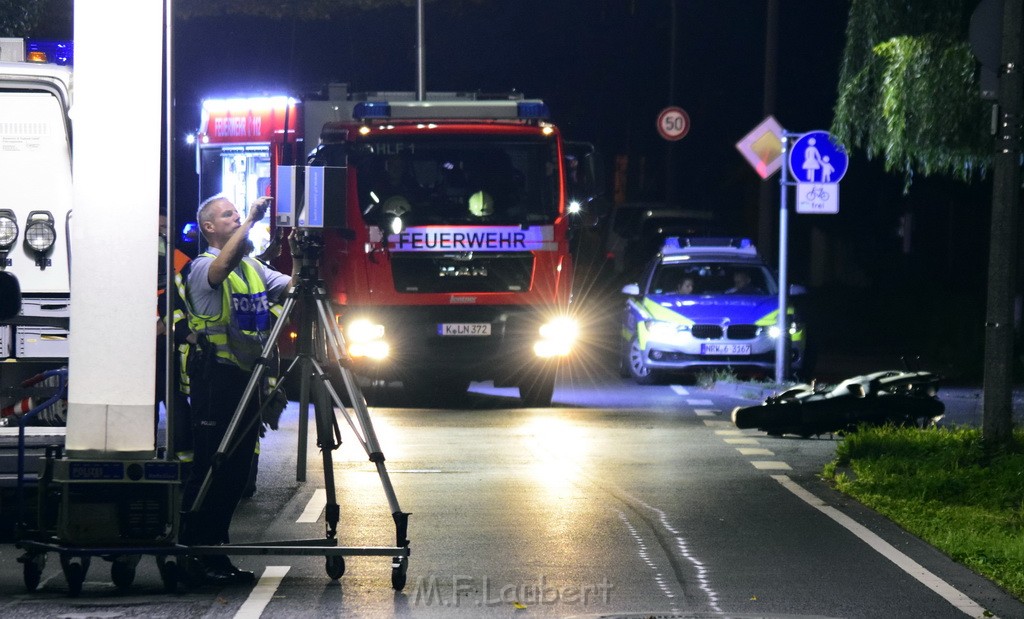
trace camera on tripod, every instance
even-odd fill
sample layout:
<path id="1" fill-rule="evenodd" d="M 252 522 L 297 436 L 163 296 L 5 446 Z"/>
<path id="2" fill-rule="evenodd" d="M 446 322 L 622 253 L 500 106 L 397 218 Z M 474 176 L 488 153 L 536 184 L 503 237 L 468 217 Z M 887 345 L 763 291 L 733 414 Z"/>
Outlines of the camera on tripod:
<path id="1" fill-rule="evenodd" d="M 276 225 L 282 227 L 293 227 L 315 231 L 327 228 L 344 228 L 344 215 L 347 198 L 347 167 L 312 166 L 277 166 L 278 193 L 276 204 Z"/>

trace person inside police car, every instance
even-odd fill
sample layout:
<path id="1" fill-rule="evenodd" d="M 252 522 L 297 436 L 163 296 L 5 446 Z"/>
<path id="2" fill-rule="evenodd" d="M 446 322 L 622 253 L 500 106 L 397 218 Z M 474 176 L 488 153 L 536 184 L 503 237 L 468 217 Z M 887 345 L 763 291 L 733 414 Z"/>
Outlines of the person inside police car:
<path id="1" fill-rule="evenodd" d="M 271 329 L 270 304 L 279 300 L 298 280 L 301 254 L 294 231 L 289 239 L 293 261 L 290 277 L 247 256 L 248 234 L 254 224 L 262 219 L 272 199 L 263 196 L 253 202 L 245 219 L 225 196 L 219 195 L 205 200 L 198 209 L 197 221 L 209 248 L 193 260 L 185 285 L 190 327 L 198 335 L 198 345 L 189 367 L 193 420 L 194 465 L 184 485 L 182 503 L 183 513 L 178 542 L 187 545 L 212 545 L 229 543 L 229 526 L 248 479 L 260 425 L 255 418 L 261 405 L 257 397 L 249 401 L 231 447 L 215 467 L 203 503 L 192 508 L 256 364 Z M 186 574 L 192 579 L 211 584 L 246 584 L 254 581 L 252 572 L 237 569 L 224 555 L 203 555 L 186 559 Z"/>

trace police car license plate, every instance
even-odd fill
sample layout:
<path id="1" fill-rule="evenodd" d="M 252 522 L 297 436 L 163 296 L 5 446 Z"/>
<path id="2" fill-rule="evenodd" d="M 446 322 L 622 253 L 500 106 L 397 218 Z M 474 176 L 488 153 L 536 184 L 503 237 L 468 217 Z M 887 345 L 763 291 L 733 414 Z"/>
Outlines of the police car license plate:
<path id="1" fill-rule="evenodd" d="M 443 323 L 438 325 L 438 335 L 445 336 L 487 336 L 491 335 L 491 323 Z"/>
<path id="2" fill-rule="evenodd" d="M 747 355 L 751 354 L 751 348 L 749 344 L 701 344 L 701 355 Z"/>

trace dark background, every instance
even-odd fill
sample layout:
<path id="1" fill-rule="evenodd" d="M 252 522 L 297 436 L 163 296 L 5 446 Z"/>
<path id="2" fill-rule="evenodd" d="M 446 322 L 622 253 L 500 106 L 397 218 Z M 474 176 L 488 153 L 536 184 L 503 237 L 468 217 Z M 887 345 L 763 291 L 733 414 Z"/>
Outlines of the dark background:
<path id="1" fill-rule="evenodd" d="M 425 70 L 427 91 L 516 91 L 545 100 L 567 139 L 591 141 L 599 148 L 609 196 L 615 157 L 628 156 L 627 201 L 662 201 L 671 196 L 681 207 L 713 211 L 724 231 L 757 238 L 759 187 L 769 182 L 772 246 L 760 248 L 774 260 L 777 255 L 778 175 L 762 182 L 734 145 L 764 118 L 766 0 L 675 0 L 675 58 L 670 58 L 673 24 L 672 0 L 493 0 L 479 4 L 440 0 L 425 3 Z M 923 357 L 925 367 L 958 376 L 975 377 L 980 373 L 991 206 L 991 178 L 968 183 L 915 176 L 909 194 L 903 194 L 901 179 L 882 171 L 882 165 L 853 150 L 841 187 L 839 215 L 790 215 L 789 280 L 809 285 L 813 332 L 823 350 L 890 352 Z M 193 151 L 184 138 L 198 128 L 200 100 L 210 97 L 311 93 L 332 81 L 349 83 L 349 91 L 416 90 L 416 13 L 413 1 L 407 6 L 344 13 L 316 22 L 232 17 L 175 19 L 172 28 L 176 218 L 181 222 L 192 219 L 199 198 Z M 850 3 L 838 0 L 780 0 L 775 117 L 791 133 L 830 129 Z M 659 110 L 672 103 L 686 109 L 692 122 L 688 136 L 673 144 L 660 139 L 654 124 Z M 58 38 L 70 25 L 52 19 L 40 34 Z"/>

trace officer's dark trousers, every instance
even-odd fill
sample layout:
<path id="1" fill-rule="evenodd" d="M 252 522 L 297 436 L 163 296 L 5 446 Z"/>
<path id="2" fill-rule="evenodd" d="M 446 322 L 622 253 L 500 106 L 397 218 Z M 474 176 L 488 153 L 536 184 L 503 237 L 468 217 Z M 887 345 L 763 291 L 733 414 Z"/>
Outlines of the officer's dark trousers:
<path id="1" fill-rule="evenodd" d="M 211 483 L 199 508 L 191 513 L 184 513 L 179 535 L 179 542 L 187 545 L 228 543 L 230 522 L 247 483 L 260 423 L 251 423 L 258 413 L 259 405 L 258 398 L 252 397 L 235 430 L 232 443 L 214 469 Z M 250 378 L 250 373 L 233 366 L 217 363 L 207 363 L 206 367 L 190 374 L 194 449 L 194 462 L 184 487 L 182 502 L 183 512 L 190 511 Z"/>

